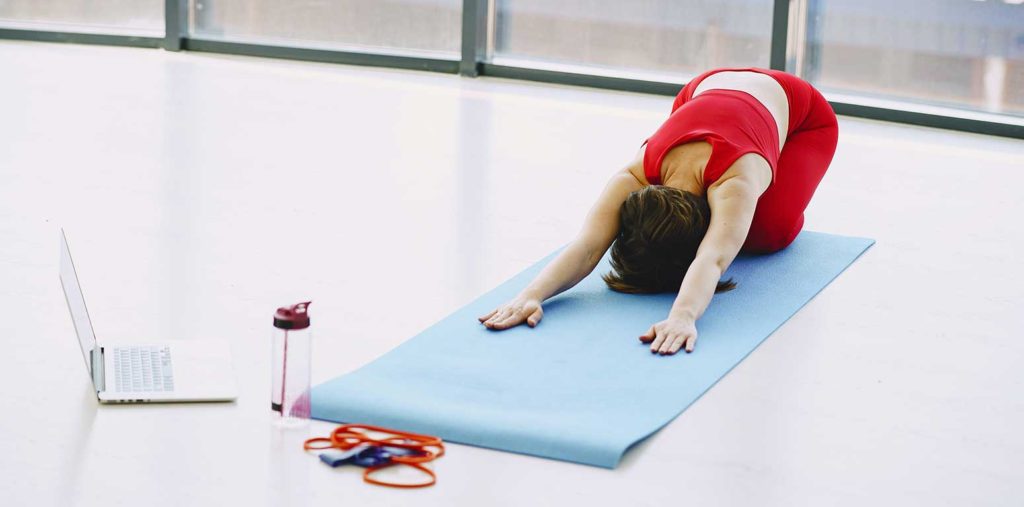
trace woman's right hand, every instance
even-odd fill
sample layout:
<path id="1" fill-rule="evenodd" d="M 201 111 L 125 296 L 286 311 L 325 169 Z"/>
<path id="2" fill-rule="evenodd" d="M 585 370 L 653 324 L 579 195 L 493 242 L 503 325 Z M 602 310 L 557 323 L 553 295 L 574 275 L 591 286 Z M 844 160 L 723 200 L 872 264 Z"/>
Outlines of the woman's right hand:
<path id="1" fill-rule="evenodd" d="M 543 312 L 540 299 L 519 296 L 483 316 L 479 317 L 479 321 L 490 330 L 502 330 L 516 326 L 525 322 L 531 327 L 535 327 L 543 317 Z"/>

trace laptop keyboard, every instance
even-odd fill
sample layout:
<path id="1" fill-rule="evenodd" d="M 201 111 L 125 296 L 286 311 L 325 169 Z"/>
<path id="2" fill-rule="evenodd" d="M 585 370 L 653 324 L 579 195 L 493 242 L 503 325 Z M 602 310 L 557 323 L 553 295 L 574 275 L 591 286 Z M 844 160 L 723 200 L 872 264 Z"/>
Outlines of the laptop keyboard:
<path id="1" fill-rule="evenodd" d="M 160 392 L 173 391 L 173 381 L 170 352 L 168 347 L 152 346 L 132 346 L 113 349 L 113 357 L 115 384 L 117 392 Z"/>

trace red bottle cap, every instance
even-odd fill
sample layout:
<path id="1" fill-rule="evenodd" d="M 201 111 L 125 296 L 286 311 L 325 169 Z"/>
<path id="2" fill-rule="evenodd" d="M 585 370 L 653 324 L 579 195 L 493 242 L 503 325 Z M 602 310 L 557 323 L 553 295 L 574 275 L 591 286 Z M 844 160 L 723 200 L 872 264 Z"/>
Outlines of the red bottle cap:
<path id="1" fill-rule="evenodd" d="M 274 317 L 274 327 L 282 329 L 304 329 L 309 327 L 310 323 L 310 319 L 307 310 L 308 305 L 312 302 L 303 302 L 287 307 L 282 307 L 277 310 Z"/>

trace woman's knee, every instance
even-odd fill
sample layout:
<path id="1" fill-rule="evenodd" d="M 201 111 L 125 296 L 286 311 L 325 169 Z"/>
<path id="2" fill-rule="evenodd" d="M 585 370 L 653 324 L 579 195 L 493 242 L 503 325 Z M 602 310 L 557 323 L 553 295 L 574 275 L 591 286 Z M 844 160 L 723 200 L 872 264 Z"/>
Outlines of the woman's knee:
<path id="1" fill-rule="evenodd" d="M 753 224 L 743 247 L 743 252 L 762 254 L 773 253 L 784 249 L 790 245 L 801 232 L 804 220 L 803 213 L 794 221 L 777 220 L 770 224 Z"/>

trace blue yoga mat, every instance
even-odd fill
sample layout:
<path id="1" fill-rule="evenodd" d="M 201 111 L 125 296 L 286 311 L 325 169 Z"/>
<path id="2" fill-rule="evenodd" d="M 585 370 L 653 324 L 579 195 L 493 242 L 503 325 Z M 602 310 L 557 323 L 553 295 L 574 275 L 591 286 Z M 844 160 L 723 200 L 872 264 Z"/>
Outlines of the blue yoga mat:
<path id="1" fill-rule="evenodd" d="M 666 317 L 675 295 L 625 295 L 608 290 L 599 275 L 610 270 L 606 259 L 580 285 L 545 303 L 545 317 L 537 328 L 520 327 L 500 332 L 488 331 L 476 318 L 516 295 L 552 257 L 546 258 L 366 366 L 313 388 L 312 415 L 315 419 L 373 424 L 435 435 L 454 442 L 610 468 L 614 468 L 632 445 L 652 434 L 681 413 L 875 242 L 869 239 L 803 232 L 790 247 L 776 254 L 738 257 L 726 274 L 739 284 L 736 290 L 716 295 L 698 325 L 699 338 L 694 354 L 654 355 L 636 337 Z M 672 390 L 650 389 L 650 385 L 673 385 Z"/>

